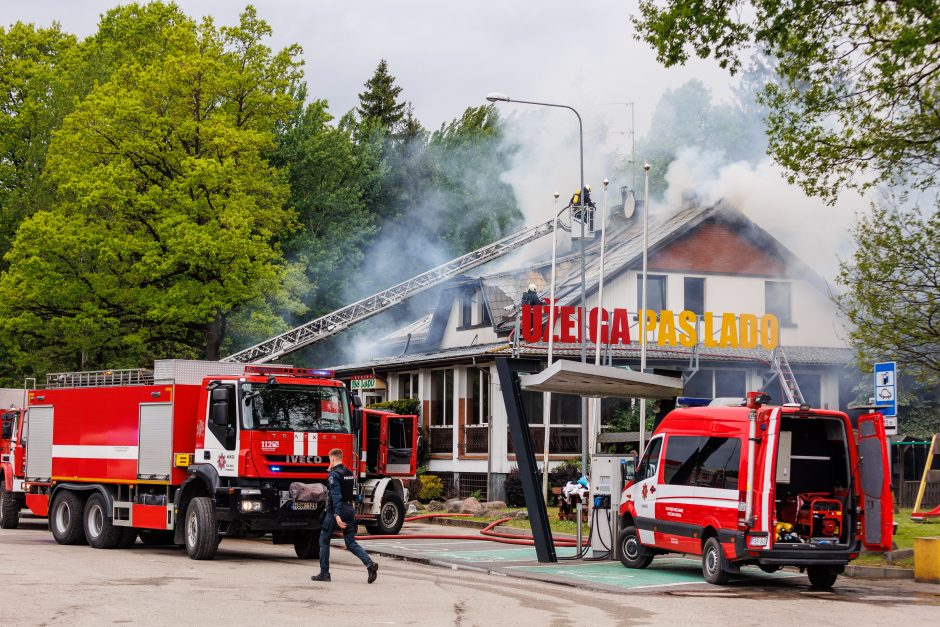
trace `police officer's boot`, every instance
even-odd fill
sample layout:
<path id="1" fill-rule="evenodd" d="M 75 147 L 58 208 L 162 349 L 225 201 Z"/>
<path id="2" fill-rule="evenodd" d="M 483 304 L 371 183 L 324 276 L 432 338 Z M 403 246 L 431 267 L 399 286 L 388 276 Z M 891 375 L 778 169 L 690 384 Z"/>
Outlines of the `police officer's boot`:
<path id="1" fill-rule="evenodd" d="M 329 573 L 321 573 L 317 575 L 311 576 L 311 580 L 314 581 L 328 582 L 331 581 L 331 577 Z"/>

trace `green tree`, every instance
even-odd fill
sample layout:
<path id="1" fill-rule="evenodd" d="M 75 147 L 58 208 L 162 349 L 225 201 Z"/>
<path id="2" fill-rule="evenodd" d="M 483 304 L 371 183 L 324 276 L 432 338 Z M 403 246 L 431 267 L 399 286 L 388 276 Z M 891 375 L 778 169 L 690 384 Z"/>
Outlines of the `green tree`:
<path id="1" fill-rule="evenodd" d="M 768 119 L 769 153 L 788 170 L 788 179 L 801 185 L 807 193 L 834 201 L 840 190 L 846 186 L 864 189 L 883 182 L 904 183 L 919 189 L 930 189 L 940 168 L 940 118 L 937 114 L 940 67 L 940 39 L 938 35 L 940 8 L 935 0 L 890 0 L 878 3 L 861 0 L 825 0 L 799 3 L 758 0 L 752 3 L 700 0 L 691 4 L 686 0 L 640 0 L 640 14 L 633 18 L 638 38 L 652 44 L 660 61 L 668 67 L 686 62 L 692 53 L 701 58 L 714 57 L 723 68 L 736 72 L 749 50 L 758 49 L 777 60 L 776 70 L 780 80 L 765 86 L 762 98 L 771 110 Z"/>
<path id="2" fill-rule="evenodd" d="M 859 366 L 863 370 L 870 369 L 872 363 L 886 358 L 898 361 L 905 370 L 924 384 L 936 386 L 940 381 L 940 210 L 940 203 L 935 203 L 933 210 L 923 213 L 916 209 L 905 210 L 892 207 L 875 207 L 870 216 L 861 215 L 853 232 L 856 248 L 853 258 L 841 263 L 837 281 L 846 290 L 836 300 L 852 326 L 850 336 L 857 346 Z"/>
<path id="3" fill-rule="evenodd" d="M 360 145 L 353 140 L 354 125 L 348 117 L 335 127 L 325 101 L 318 100 L 297 110 L 280 136 L 279 145 L 272 158 L 272 164 L 285 169 L 290 187 L 290 203 L 296 212 L 300 228 L 285 244 L 285 253 L 305 270 L 304 302 L 315 316 L 344 305 L 344 284 L 348 281 L 350 268 L 356 268 L 363 258 L 363 249 L 375 232 L 375 218 L 366 206 L 365 196 L 380 174 L 377 164 L 379 157 L 370 144 Z"/>
<path id="4" fill-rule="evenodd" d="M 286 208 L 288 186 L 283 175 L 265 160 L 275 143 L 275 130 L 286 122 L 295 105 L 292 94 L 299 75 L 298 46 L 274 53 L 262 43 L 271 30 L 248 6 L 236 27 L 217 29 L 210 20 L 176 23 L 162 34 L 165 52 L 147 65 L 129 61 L 95 89 L 69 114 L 50 146 L 46 173 L 56 187 L 57 201 L 51 209 L 39 211 L 22 224 L 7 259 L 10 269 L 0 280 L 0 314 L 10 348 L 23 368 L 137 365 L 158 356 L 200 356 L 217 360 L 232 315 L 250 309 L 263 311 L 282 296 L 286 269 L 277 241 L 293 226 L 293 213 Z"/>
<path id="5" fill-rule="evenodd" d="M 402 88 L 395 84 L 395 77 L 389 73 L 386 59 L 381 59 L 373 75 L 365 84 L 366 90 L 358 95 L 360 103 L 357 112 L 363 122 L 372 127 L 381 129 L 386 135 L 391 136 L 397 132 L 399 125 L 405 117 L 406 103 L 399 100 Z"/>
<path id="6" fill-rule="evenodd" d="M 58 25 L 43 29 L 17 22 L 8 29 L 0 28 L 0 260 L 9 249 L 16 229 L 23 219 L 38 209 L 51 205 L 52 190 L 43 176 L 49 142 L 61 116 L 55 102 L 58 65 L 76 44 L 75 38 L 62 32 Z M 0 261 L 0 269 L 5 268 L 5 262 Z"/>

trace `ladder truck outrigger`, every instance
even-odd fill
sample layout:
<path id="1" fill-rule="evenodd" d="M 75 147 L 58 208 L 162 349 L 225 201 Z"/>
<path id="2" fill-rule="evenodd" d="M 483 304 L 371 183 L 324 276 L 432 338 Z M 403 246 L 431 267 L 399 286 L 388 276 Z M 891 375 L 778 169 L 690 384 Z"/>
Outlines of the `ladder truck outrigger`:
<path id="1" fill-rule="evenodd" d="M 290 483 L 325 483 L 329 449 L 340 447 L 357 477 L 358 520 L 373 534 L 396 534 L 402 526 L 408 493 L 403 480 L 415 477 L 417 462 L 417 417 L 361 408 L 361 402 L 327 371 L 265 364 L 330 336 L 466 271 L 502 256 L 554 231 L 561 223 L 551 220 L 522 230 L 387 289 L 216 362 L 158 359 L 152 371 L 141 369 L 49 374 L 44 388 L 28 390 L 26 408 L 16 414 L 11 463 L 3 467 L 10 486 L 8 497 L 10 526 L 23 506 L 40 516 L 47 516 L 56 541 L 63 544 L 87 543 L 96 548 L 128 547 L 139 537 L 145 544 L 182 544 L 193 559 L 212 559 L 222 537 L 271 532 L 274 543 L 292 543 L 299 558 L 317 558 L 322 504 L 293 498 Z"/>

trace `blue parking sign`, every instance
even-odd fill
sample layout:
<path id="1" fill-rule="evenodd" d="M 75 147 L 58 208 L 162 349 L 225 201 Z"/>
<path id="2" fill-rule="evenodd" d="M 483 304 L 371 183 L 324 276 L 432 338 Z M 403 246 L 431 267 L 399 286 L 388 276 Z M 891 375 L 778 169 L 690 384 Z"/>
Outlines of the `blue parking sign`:
<path id="1" fill-rule="evenodd" d="M 874 391 L 875 405 L 879 406 L 882 415 L 887 416 L 896 416 L 897 412 L 897 399 L 896 362 L 883 362 L 874 364 Z"/>

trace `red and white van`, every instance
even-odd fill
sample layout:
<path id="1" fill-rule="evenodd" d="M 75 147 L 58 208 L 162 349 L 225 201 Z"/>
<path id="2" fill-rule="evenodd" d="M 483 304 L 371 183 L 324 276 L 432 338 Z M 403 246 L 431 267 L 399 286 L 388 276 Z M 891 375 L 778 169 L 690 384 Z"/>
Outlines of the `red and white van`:
<path id="1" fill-rule="evenodd" d="M 754 564 L 769 573 L 786 565 L 805 568 L 814 588 L 830 588 L 849 561 L 857 557 L 863 545 L 870 550 L 891 550 L 892 540 L 892 510 L 886 441 L 882 414 L 872 413 L 859 418 L 857 437 L 846 413 L 799 406 L 761 406 L 761 393 L 748 393 L 747 406 L 683 408 L 672 411 L 658 425 L 635 472 L 624 489 L 620 506 L 621 530 L 618 540 L 622 564 L 633 569 L 647 567 L 655 555 L 672 552 L 702 555 L 702 572 L 709 583 L 722 584 L 743 565 Z"/>

